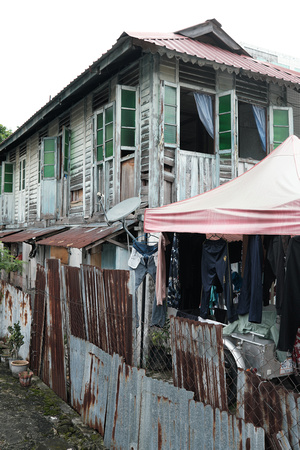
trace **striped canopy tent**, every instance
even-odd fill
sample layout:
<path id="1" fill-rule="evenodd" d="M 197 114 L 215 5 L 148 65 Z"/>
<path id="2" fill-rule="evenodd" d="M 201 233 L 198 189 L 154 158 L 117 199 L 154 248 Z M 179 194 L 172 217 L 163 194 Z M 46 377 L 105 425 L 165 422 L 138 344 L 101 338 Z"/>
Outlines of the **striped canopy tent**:
<path id="1" fill-rule="evenodd" d="M 278 235 L 300 235 L 300 139 L 295 136 L 290 136 L 284 142 L 248 171 L 236 178 L 218 187 L 207 192 L 188 199 L 153 209 L 148 208 L 145 212 L 144 228 L 145 232 L 178 232 L 226 235 L 231 234 L 241 235 L 245 234 Z"/>

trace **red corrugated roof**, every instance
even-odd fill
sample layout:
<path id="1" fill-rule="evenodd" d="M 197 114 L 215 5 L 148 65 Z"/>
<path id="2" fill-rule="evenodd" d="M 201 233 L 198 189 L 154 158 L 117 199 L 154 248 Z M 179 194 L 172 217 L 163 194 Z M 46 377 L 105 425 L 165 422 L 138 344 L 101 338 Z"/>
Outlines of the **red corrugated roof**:
<path id="1" fill-rule="evenodd" d="M 17 230 L 4 230 L 0 231 L 0 238 L 1 242 L 2 242 L 4 237 L 10 235 L 12 235 L 21 231 L 23 230 L 15 229 Z"/>
<path id="2" fill-rule="evenodd" d="M 59 233 L 67 227 L 49 227 L 47 228 L 30 229 L 24 230 L 18 230 L 18 232 L 14 232 L 14 234 L 10 234 L 13 231 L 10 231 L 9 235 L 5 235 L 7 236 L 2 238 L 1 239 L 2 242 L 9 243 L 24 242 L 31 239 L 35 239 L 42 236 L 51 234 L 52 233 Z M 1 233 L 0 236 L 1 237 Z"/>
<path id="3" fill-rule="evenodd" d="M 250 56 L 239 55 L 212 45 L 197 41 L 181 35 L 173 33 L 141 33 L 129 32 L 128 35 L 134 38 L 148 42 L 171 51 L 214 62 L 218 64 L 256 74 L 260 74 L 264 76 L 273 78 L 296 84 L 300 84 L 300 73 L 298 72 L 269 63 L 256 60 Z"/>
<path id="4" fill-rule="evenodd" d="M 75 227 L 69 230 L 53 236 L 40 240 L 37 244 L 44 245 L 61 247 L 70 248 L 68 247 L 77 248 L 82 248 L 101 240 L 123 229 L 123 225 L 119 223 L 115 225 L 104 227 Z"/>

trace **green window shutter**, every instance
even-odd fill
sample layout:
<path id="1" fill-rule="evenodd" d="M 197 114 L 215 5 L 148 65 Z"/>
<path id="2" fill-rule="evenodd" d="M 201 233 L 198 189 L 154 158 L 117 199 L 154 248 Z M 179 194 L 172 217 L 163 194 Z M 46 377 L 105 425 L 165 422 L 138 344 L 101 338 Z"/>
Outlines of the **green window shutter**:
<path id="1" fill-rule="evenodd" d="M 121 94 L 121 146 L 131 147 L 135 147 L 136 122 L 136 90 L 128 90 L 122 87 Z"/>
<path id="2" fill-rule="evenodd" d="M 274 108 L 273 111 L 273 143 L 274 149 L 287 139 L 290 134 L 289 114 L 289 110 L 287 109 L 278 109 Z"/>
<path id="3" fill-rule="evenodd" d="M 219 97 L 219 149 L 224 151 L 225 150 L 231 151 L 232 140 L 231 138 L 232 132 L 231 128 L 232 124 L 231 107 L 231 94 L 227 94 Z"/>
<path id="4" fill-rule="evenodd" d="M 43 163 L 44 161 L 43 168 L 43 177 L 46 178 L 54 178 L 56 175 L 56 138 L 44 138 L 44 154 Z"/>
<path id="5" fill-rule="evenodd" d="M 0 166 L 0 196 L 2 193 L 2 163 Z"/>
<path id="6" fill-rule="evenodd" d="M 164 104 L 164 139 L 165 143 L 173 144 L 177 144 L 177 88 L 169 86 L 165 86 L 164 95 L 165 93 Z"/>
<path id="7" fill-rule="evenodd" d="M 113 106 L 109 106 L 105 111 L 105 157 L 107 158 L 113 156 L 114 151 L 113 138 L 114 125 L 113 120 Z"/>
<path id="8" fill-rule="evenodd" d="M 4 193 L 12 193 L 13 191 L 13 164 L 9 163 L 5 163 L 4 170 Z"/>

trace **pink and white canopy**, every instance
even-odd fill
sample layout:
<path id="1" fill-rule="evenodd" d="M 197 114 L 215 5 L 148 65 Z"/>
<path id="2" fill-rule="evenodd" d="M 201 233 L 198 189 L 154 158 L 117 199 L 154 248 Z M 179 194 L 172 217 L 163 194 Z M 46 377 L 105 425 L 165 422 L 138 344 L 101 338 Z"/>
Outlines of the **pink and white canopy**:
<path id="1" fill-rule="evenodd" d="M 188 199 L 153 209 L 146 209 L 144 227 L 145 232 L 161 232 L 166 231 L 173 232 L 231 234 L 262 234 L 285 235 L 300 235 L 300 139 L 291 135 L 288 139 L 252 168 L 240 176 L 212 190 Z"/>

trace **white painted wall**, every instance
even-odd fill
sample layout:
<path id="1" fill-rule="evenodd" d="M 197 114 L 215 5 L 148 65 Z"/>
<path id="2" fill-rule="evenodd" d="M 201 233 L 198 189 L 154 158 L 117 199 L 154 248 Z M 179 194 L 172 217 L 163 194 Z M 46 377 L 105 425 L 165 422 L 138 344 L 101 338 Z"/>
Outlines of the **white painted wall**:
<path id="1" fill-rule="evenodd" d="M 72 248 L 70 249 L 69 258 L 69 266 L 76 267 L 80 267 L 83 261 L 82 260 L 82 249 Z"/>

